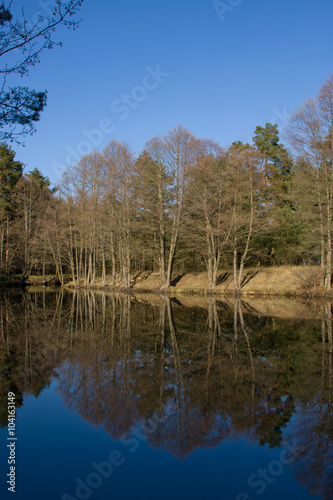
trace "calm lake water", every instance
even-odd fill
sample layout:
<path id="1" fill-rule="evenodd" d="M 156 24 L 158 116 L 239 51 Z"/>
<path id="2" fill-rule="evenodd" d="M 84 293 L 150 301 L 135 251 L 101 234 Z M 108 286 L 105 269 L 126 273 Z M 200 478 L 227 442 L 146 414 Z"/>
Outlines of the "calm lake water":
<path id="1" fill-rule="evenodd" d="M 280 499 L 333 499 L 332 330 L 332 310 L 330 304 L 283 299 L 247 300 L 240 302 L 194 297 L 172 299 L 155 295 L 133 296 L 85 292 L 31 291 L 24 293 L 14 292 L 0 296 L 0 353 L 1 393 L 0 498 L 55 500 L 168 499 L 219 500 Z M 14 392 L 16 397 L 15 444 L 15 494 L 8 491 L 9 456 L 7 418 L 7 392 Z"/>

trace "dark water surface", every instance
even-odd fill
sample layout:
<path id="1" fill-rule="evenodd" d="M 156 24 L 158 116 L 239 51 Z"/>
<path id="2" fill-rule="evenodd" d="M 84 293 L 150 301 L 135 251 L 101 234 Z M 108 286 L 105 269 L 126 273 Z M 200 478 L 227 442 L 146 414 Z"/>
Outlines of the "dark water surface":
<path id="1" fill-rule="evenodd" d="M 199 298 L 170 298 L 151 295 L 132 296 L 85 292 L 31 291 L 24 293 L 2 294 L 0 301 L 0 418 L 0 498 L 48 500 L 175 499 L 211 500 L 290 499 L 333 499 L 332 330 L 332 310 L 330 304 L 277 299 L 234 301 Z M 15 494 L 8 491 L 9 456 L 7 418 L 7 392 L 14 392 L 16 397 L 15 444 Z"/>

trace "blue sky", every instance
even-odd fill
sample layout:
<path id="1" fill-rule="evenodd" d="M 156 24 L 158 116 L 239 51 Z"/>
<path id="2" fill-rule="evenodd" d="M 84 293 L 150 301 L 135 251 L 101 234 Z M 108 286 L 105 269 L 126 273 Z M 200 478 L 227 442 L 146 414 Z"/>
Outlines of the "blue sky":
<path id="1" fill-rule="evenodd" d="M 27 85 L 38 90 L 48 89 L 48 106 L 42 114 L 35 135 L 25 139 L 25 147 L 13 146 L 17 153 L 16 157 L 26 165 L 25 172 L 37 168 L 55 184 L 67 163 L 73 163 L 81 154 L 97 148 L 101 149 L 112 139 L 128 141 L 136 154 L 140 152 L 149 138 L 163 134 L 180 123 L 198 137 L 214 139 L 224 147 L 236 140 L 247 141 L 253 134 L 255 127 L 274 120 L 282 130 L 288 115 L 315 93 L 333 71 L 332 49 L 333 45 L 333 2 L 329 0 L 228 0 L 217 2 L 209 0 L 85 0 L 81 9 L 82 23 L 77 31 L 58 30 L 55 36 L 63 42 L 63 47 L 43 53 L 40 64 L 33 69 L 28 77 L 11 82 Z M 28 20 L 45 5 L 52 4 L 52 0 L 14 0 L 15 8 L 24 4 Z"/>

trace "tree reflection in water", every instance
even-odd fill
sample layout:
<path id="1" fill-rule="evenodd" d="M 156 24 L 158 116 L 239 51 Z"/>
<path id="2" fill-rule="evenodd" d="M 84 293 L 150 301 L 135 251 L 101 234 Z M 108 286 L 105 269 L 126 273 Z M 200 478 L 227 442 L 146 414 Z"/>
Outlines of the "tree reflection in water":
<path id="1" fill-rule="evenodd" d="M 90 423 L 103 426 L 113 439 L 119 438 L 139 427 L 151 446 L 162 449 L 183 460 L 197 448 L 216 446 L 224 440 L 242 435 L 260 445 L 281 446 L 283 439 L 296 439 L 301 451 L 292 467 L 298 481 L 305 485 L 310 493 L 322 494 L 324 498 L 333 498 L 332 442 L 332 313 L 330 304 L 293 303 L 302 309 L 301 316 L 286 315 L 285 303 L 272 314 L 262 309 L 263 301 L 249 303 L 239 300 L 194 299 L 194 307 L 185 307 L 189 299 L 171 299 L 166 296 L 137 296 L 84 292 L 71 293 L 60 291 L 49 293 L 43 292 L 3 295 L 0 302 L 1 424 L 6 425 L 7 390 L 15 391 L 19 405 L 23 400 L 23 394 L 39 394 L 55 376 L 59 379 L 59 392 L 68 406 L 75 409 Z"/>

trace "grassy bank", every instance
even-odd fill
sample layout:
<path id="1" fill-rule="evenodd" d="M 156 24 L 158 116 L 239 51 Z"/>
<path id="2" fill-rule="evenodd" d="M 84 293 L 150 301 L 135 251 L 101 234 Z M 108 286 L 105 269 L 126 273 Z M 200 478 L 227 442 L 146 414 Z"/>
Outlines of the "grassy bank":
<path id="1" fill-rule="evenodd" d="M 257 268 L 247 268 L 243 278 L 242 295 L 311 295 L 320 296 L 331 294 L 320 287 L 320 266 L 280 266 L 279 267 Z M 181 293 L 204 294 L 212 293 L 218 295 L 233 295 L 235 291 L 233 273 L 229 270 L 220 269 L 218 284 L 214 289 L 207 290 L 207 273 L 189 273 L 178 277 L 177 283 L 169 288 L 170 292 L 175 293 Z M 147 278 L 134 284 L 133 289 L 139 291 L 158 291 L 159 287 L 159 278 L 157 273 L 151 273 Z"/>
<path id="2" fill-rule="evenodd" d="M 260 295 L 305 296 L 333 296 L 333 292 L 328 292 L 319 286 L 320 282 L 320 270 L 319 266 L 277 266 L 279 267 L 255 268 L 249 268 L 245 270 L 243 279 L 242 292 L 244 296 Z M 195 273 L 191 273 L 175 276 L 173 284 L 168 290 L 170 294 L 187 294 L 206 295 L 210 294 L 219 295 L 234 295 L 234 283 L 232 270 L 224 269 L 220 269 L 218 284 L 215 288 L 207 290 L 207 272 Z M 160 286 L 159 277 L 158 273 L 143 272 L 135 276 L 131 289 L 137 292 L 160 292 Z M 101 282 L 96 280 L 94 288 L 101 288 Z M 74 283 L 68 283 L 66 287 L 72 288 Z M 105 289 L 110 289 L 107 279 Z"/>
<path id="3" fill-rule="evenodd" d="M 278 296 L 308 296 L 333 298 L 333 293 L 320 287 L 320 266 L 277 266 L 279 267 L 256 268 L 247 268 L 244 273 L 242 288 L 242 296 L 263 296 L 267 295 Z M 235 290 L 232 270 L 221 269 L 218 274 L 218 285 L 212 289 L 207 288 L 207 272 L 179 274 L 175 276 L 172 284 L 167 291 L 171 294 L 204 295 L 233 296 Z M 133 279 L 131 289 L 139 293 L 156 293 L 160 291 L 159 273 L 146 272 L 135 275 Z M 23 286 L 54 284 L 56 278 L 52 275 L 43 276 L 30 276 Z M 96 280 L 93 288 L 109 290 L 120 288 L 110 286 L 108 276 L 104 288 L 100 279 Z M 22 286 L 21 280 L 17 277 L 13 276 L 10 283 L 0 283 L 0 286 L 17 287 Z M 74 288 L 74 284 L 67 275 L 65 288 Z M 84 288 L 83 281 L 80 286 Z"/>

